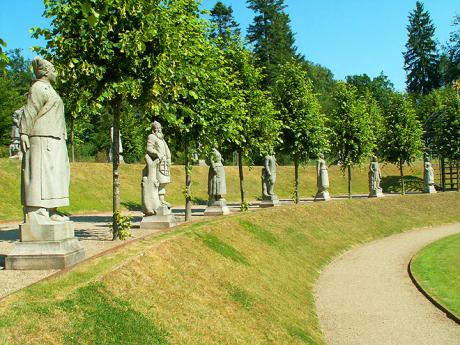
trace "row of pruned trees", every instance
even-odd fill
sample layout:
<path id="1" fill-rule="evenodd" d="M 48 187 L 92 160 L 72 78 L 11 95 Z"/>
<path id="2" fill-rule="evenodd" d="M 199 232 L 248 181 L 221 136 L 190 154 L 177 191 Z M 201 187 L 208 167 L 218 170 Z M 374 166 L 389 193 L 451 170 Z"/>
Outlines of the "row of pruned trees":
<path id="1" fill-rule="evenodd" d="M 375 154 L 402 167 L 419 155 L 423 146 L 421 124 L 417 117 L 412 99 L 394 91 L 383 76 L 370 81 L 364 76 L 351 77 L 345 82 L 334 83 L 334 87 L 320 81 L 325 71 L 316 67 L 297 54 L 283 1 L 249 1 L 251 7 L 256 13 L 249 37 L 254 51 L 249 50 L 241 39 L 228 7 L 214 7 L 211 23 L 203 18 L 197 0 L 154 1 L 148 0 L 57 0 L 46 2 L 45 15 L 52 20 L 49 29 L 35 29 L 34 36 L 43 36 L 47 42 L 46 47 L 37 51 L 54 63 L 60 75 L 58 90 L 65 99 L 72 130 L 101 119 L 110 119 L 114 128 L 113 183 L 113 213 L 120 209 L 120 185 L 118 136 L 121 122 L 141 129 L 136 133 L 146 136 L 154 119 L 161 121 L 173 148 L 184 152 L 186 177 L 185 185 L 186 219 L 191 217 L 191 183 L 192 157 L 198 154 L 206 157 L 215 145 L 237 152 L 240 171 L 241 200 L 244 205 L 243 161 L 265 153 L 273 147 L 291 157 L 295 165 L 296 197 L 298 202 L 298 166 L 321 153 L 328 153 L 348 171 L 351 191 L 351 166 L 362 163 Z M 114 219 L 114 233 L 118 227 Z"/>

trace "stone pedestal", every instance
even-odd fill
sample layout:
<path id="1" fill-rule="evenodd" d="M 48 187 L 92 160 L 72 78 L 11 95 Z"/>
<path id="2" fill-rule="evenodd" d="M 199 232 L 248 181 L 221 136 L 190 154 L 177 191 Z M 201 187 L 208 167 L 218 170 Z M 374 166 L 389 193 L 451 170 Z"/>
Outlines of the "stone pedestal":
<path id="1" fill-rule="evenodd" d="M 434 186 L 432 185 L 425 185 L 425 189 L 424 192 L 427 193 L 432 194 L 437 193 L 437 192 Z"/>
<path id="2" fill-rule="evenodd" d="M 54 222 L 45 217 L 37 216 L 27 217 L 26 223 L 20 225 L 20 242 L 16 244 L 14 250 L 5 258 L 5 268 L 16 270 L 38 270 L 61 269 L 75 264 L 84 259 L 86 252 L 74 235 L 74 225 L 72 221 L 58 222 Z"/>
<path id="3" fill-rule="evenodd" d="M 177 224 L 176 220 L 169 207 L 165 205 L 158 207 L 155 215 L 149 216 L 144 216 L 140 224 L 140 228 L 146 230 L 155 230 L 171 228 L 176 226 Z"/>
<path id="4" fill-rule="evenodd" d="M 280 206 L 280 202 L 278 196 L 276 195 L 270 195 L 268 196 L 264 196 L 263 199 L 260 204 L 259 207 L 264 208 L 279 206 Z"/>
<path id="5" fill-rule="evenodd" d="M 205 213 L 204 211 L 204 216 L 221 216 L 230 214 L 231 212 L 229 208 L 226 203 L 226 199 L 221 199 L 219 200 L 214 202 L 206 208 Z"/>
<path id="6" fill-rule="evenodd" d="M 375 198 L 384 197 L 384 195 L 382 189 L 378 189 L 376 190 L 372 190 L 369 194 L 369 198 Z"/>
<path id="7" fill-rule="evenodd" d="M 314 201 L 327 201 L 331 200 L 331 198 L 328 191 L 323 191 L 321 192 L 317 192 L 316 197 L 315 195 Z"/>

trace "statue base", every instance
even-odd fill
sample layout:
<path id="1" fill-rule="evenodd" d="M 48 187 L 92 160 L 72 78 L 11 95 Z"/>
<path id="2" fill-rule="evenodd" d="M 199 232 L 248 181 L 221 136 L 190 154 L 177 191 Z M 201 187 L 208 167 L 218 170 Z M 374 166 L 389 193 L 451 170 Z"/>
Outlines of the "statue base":
<path id="1" fill-rule="evenodd" d="M 16 244 L 13 250 L 5 259 L 5 268 L 12 270 L 39 270 L 62 269 L 73 265 L 79 262 L 85 258 L 85 251 L 74 235 L 74 227 L 73 222 L 69 221 L 61 222 L 54 222 L 43 216 L 32 215 L 28 215 L 25 223 L 20 225 L 20 242 Z"/>
<path id="2" fill-rule="evenodd" d="M 331 198 L 328 191 L 321 191 L 323 192 L 318 191 L 314 199 L 315 203 L 317 201 L 327 201 L 331 200 Z"/>
<path id="3" fill-rule="evenodd" d="M 378 190 L 373 190 L 370 192 L 368 197 L 371 198 L 375 198 L 384 197 L 384 195 L 382 189 L 376 189 Z"/>
<path id="4" fill-rule="evenodd" d="M 277 195 L 273 194 L 274 195 L 263 196 L 263 200 L 261 202 L 259 206 L 260 208 L 264 208 L 280 206 L 280 204 L 279 199 Z"/>
<path id="5" fill-rule="evenodd" d="M 140 224 L 140 228 L 144 230 L 157 230 L 171 228 L 176 226 L 177 224 L 176 220 L 169 207 L 165 205 L 158 207 L 155 215 L 148 216 L 144 216 Z"/>
<path id="6" fill-rule="evenodd" d="M 226 203 L 226 199 L 222 199 L 213 202 L 205 209 L 204 216 L 221 216 L 230 214 L 231 212 L 229 208 Z"/>
<path id="7" fill-rule="evenodd" d="M 434 186 L 430 185 L 429 186 L 425 186 L 424 192 L 429 194 L 433 194 L 437 193 L 437 192 Z"/>

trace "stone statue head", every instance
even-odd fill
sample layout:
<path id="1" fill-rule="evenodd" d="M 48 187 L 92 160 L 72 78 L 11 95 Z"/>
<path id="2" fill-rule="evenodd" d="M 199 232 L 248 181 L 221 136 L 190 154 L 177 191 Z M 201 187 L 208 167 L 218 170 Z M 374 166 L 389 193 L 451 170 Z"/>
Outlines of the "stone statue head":
<path id="1" fill-rule="evenodd" d="M 377 157 L 376 156 L 372 156 L 372 162 L 377 162 Z"/>
<path id="2" fill-rule="evenodd" d="M 324 154 L 322 153 L 320 153 L 318 157 L 320 158 L 318 159 L 324 159 Z"/>
<path id="3" fill-rule="evenodd" d="M 56 79 L 56 72 L 53 65 L 48 61 L 38 56 L 33 59 L 32 64 L 34 72 L 35 75 L 37 79 L 40 79 L 44 77 L 48 78 L 49 82 L 54 82 Z"/>
<path id="4" fill-rule="evenodd" d="M 156 121 L 154 121 L 152 126 L 152 130 L 153 134 L 157 136 L 159 139 L 163 139 L 164 138 L 162 130 L 162 127 L 160 123 Z"/>
<path id="5" fill-rule="evenodd" d="M 425 156 L 424 161 L 426 162 L 430 162 L 430 160 L 429 156 Z"/>

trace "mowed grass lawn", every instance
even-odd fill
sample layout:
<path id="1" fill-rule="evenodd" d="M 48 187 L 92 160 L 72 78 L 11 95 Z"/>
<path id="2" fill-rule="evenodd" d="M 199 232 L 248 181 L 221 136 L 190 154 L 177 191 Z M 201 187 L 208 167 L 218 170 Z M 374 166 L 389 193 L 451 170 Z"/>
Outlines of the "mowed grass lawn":
<path id="1" fill-rule="evenodd" d="M 437 301 L 459 318 L 460 318 L 460 235 L 453 235 L 438 241 L 428 246 L 419 252 L 414 258 L 411 264 L 411 269 L 414 276 L 425 291 Z"/>
<path id="2" fill-rule="evenodd" d="M 110 211 L 112 206 L 112 164 L 98 163 L 73 163 L 71 167 L 70 207 L 61 209 L 72 214 Z M 22 219 L 22 208 L 20 202 L 20 162 L 16 160 L 0 159 L 0 221 L 17 220 Z M 133 210 L 140 207 L 141 191 L 141 180 L 143 165 L 139 164 L 122 164 L 121 169 L 121 193 L 122 207 Z M 184 205 L 183 191 L 185 180 L 183 166 L 172 166 L 172 182 L 167 188 L 167 200 L 174 205 Z M 207 185 L 208 167 L 194 167 L 192 171 L 192 191 L 193 199 L 196 204 L 205 204 L 207 199 Z M 277 182 L 274 191 L 282 198 L 292 198 L 294 190 L 294 168 L 290 166 L 279 166 L 277 174 Z M 244 171 L 245 177 L 246 198 L 250 201 L 256 200 L 261 194 L 261 167 L 245 167 Z M 316 193 L 316 177 L 315 166 L 309 165 L 300 169 L 299 184 L 301 197 L 313 197 Z M 422 163 L 418 162 L 411 167 L 405 168 L 406 178 L 407 191 L 423 191 L 423 170 Z M 385 192 L 399 192 L 399 171 L 395 165 L 382 165 L 383 180 L 382 185 Z M 330 181 L 330 191 L 332 195 L 347 194 L 347 180 L 338 166 L 331 166 L 329 171 Z M 230 201 L 240 201 L 239 187 L 238 168 L 233 166 L 226 167 L 227 187 L 228 194 L 225 198 Z M 352 191 L 356 194 L 368 193 L 367 165 L 353 169 Z"/>
<path id="3" fill-rule="evenodd" d="M 460 221 L 460 193 L 445 193 L 434 195 L 413 195 L 380 199 L 335 201 L 308 205 L 294 205 L 268 209 L 183 225 L 172 232 L 131 243 L 102 257 L 92 259 L 57 277 L 29 287 L 0 301 L 0 344 L 206 344 L 272 344 L 276 345 L 309 344 L 325 344 L 315 310 L 314 285 L 322 268 L 338 255 L 354 246 L 382 237 L 420 227 Z"/>

